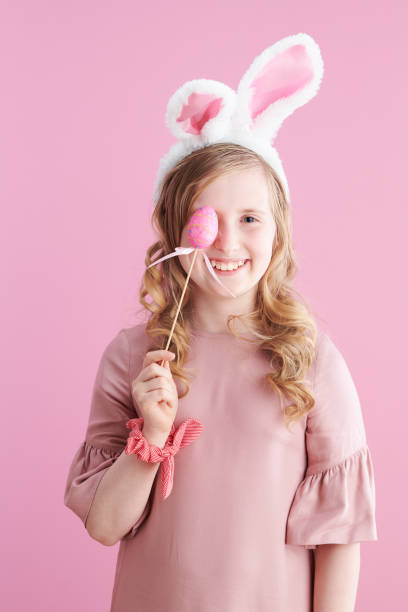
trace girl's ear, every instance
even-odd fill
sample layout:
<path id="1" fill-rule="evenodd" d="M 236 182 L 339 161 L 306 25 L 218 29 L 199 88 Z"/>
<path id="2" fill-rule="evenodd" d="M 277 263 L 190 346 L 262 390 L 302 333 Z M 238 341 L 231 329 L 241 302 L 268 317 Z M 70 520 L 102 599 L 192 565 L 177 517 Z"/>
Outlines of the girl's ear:
<path id="1" fill-rule="evenodd" d="M 301 33 L 296 35 L 286 37 L 264 50 L 253 62 L 240 81 L 237 92 L 237 113 L 234 119 L 238 124 L 245 124 L 249 130 L 255 134 L 273 140 L 285 118 L 317 94 L 323 74 L 323 62 L 319 47 L 309 35 Z"/>
<path id="2" fill-rule="evenodd" d="M 202 143 L 221 137 L 225 132 L 230 122 L 231 117 L 235 110 L 236 102 L 236 93 L 226 85 L 217 81 L 206 79 L 196 79 L 186 83 L 177 90 L 171 97 L 168 102 L 165 120 L 167 126 L 177 139 L 195 141 Z"/>

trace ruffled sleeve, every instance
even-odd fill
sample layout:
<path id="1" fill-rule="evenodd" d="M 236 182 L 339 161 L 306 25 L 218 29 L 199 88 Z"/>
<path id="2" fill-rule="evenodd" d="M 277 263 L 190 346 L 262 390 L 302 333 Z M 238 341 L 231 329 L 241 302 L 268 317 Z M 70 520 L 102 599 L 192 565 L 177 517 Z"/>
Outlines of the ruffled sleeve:
<path id="1" fill-rule="evenodd" d="M 85 527 L 88 515 L 99 484 L 107 470 L 122 453 L 126 445 L 129 432 L 126 426 L 127 420 L 138 417 L 134 408 L 130 387 L 129 370 L 130 348 L 126 330 L 122 329 L 105 349 L 101 358 L 93 388 L 89 418 L 85 438 L 72 459 L 65 485 L 64 504 L 78 516 Z M 152 498 L 151 493 L 142 514 L 123 539 L 133 538 L 141 525 L 150 513 Z"/>
<path id="2" fill-rule="evenodd" d="M 375 517 L 375 486 L 373 464 L 366 438 L 364 423 L 359 398 L 349 370 L 342 355 L 328 335 L 322 333 L 318 342 L 314 379 L 315 404 L 307 416 L 306 433 L 307 467 L 305 475 L 296 490 L 288 515 L 286 533 L 286 543 L 312 549 L 321 544 L 345 544 L 357 542 L 378 540 Z"/>

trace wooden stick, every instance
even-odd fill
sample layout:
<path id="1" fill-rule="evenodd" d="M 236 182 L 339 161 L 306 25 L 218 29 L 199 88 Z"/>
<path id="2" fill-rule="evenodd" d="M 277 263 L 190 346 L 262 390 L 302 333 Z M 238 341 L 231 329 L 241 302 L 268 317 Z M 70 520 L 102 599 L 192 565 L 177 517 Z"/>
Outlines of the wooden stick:
<path id="1" fill-rule="evenodd" d="M 165 350 L 168 350 L 171 340 L 177 319 L 181 306 L 182 302 L 187 286 L 196 257 L 197 255 L 198 249 L 197 247 L 194 251 L 194 255 L 190 266 L 181 297 L 178 306 L 176 313 L 170 333 Z M 162 360 L 161 365 L 162 367 L 165 361 L 166 360 Z"/>

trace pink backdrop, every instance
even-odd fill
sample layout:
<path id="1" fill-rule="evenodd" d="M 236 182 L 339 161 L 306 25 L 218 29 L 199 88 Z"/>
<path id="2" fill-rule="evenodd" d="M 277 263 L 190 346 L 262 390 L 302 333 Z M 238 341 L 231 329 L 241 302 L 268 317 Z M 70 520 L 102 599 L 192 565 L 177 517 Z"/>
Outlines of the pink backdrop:
<path id="1" fill-rule="evenodd" d="M 407 368 L 405 318 L 408 306 L 403 281 L 406 276 L 406 199 L 403 184 L 406 174 L 407 43 L 405 2 L 293 2 L 242 1 L 191 3 L 71 0 L 2 3 L 2 4 L 0 19 L 1 111 L 0 151 L 2 224 L 2 365 L 2 458 L 3 474 L 1 590 L 6 611 L 108 611 L 118 546 L 106 548 L 91 539 L 76 516 L 63 506 L 63 493 L 68 466 L 85 433 L 93 382 L 103 349 L 120 327 L 137 323 L 138 292 L 146 248 L 153 239 L 150 218 L 153 184 L 159 160 L 174 141 L 163 120 L 168 97 L 187 80 L 206 77 L 222 81 L 234 88 L 254 57 L 270 44 L 291 33 L 308 32 L 320 44 L 326 71 L 319 94 L 285 121 L 276 141 L 291 188 L 295 244 L 300 266 L 296 287 L 303 293 L 349 363 L 361 400 L 376 475 L 378 543 L 363 543 L 357 611 L 398 610 L 403 608 L 407 542 L 405 529 L 407 404 L 400 398 Z"/>

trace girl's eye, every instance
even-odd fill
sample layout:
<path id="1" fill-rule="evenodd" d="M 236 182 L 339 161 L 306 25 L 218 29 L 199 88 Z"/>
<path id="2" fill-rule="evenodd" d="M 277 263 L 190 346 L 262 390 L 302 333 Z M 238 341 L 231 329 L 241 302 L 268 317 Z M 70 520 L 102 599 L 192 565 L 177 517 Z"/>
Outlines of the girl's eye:
<path id="1" fill-rule="evenodd" d="M 251 219 L 255 221 L 256 221 L 258 220 L 251 216 L 247 216 L 243 218 L 247 219 Z"/>

